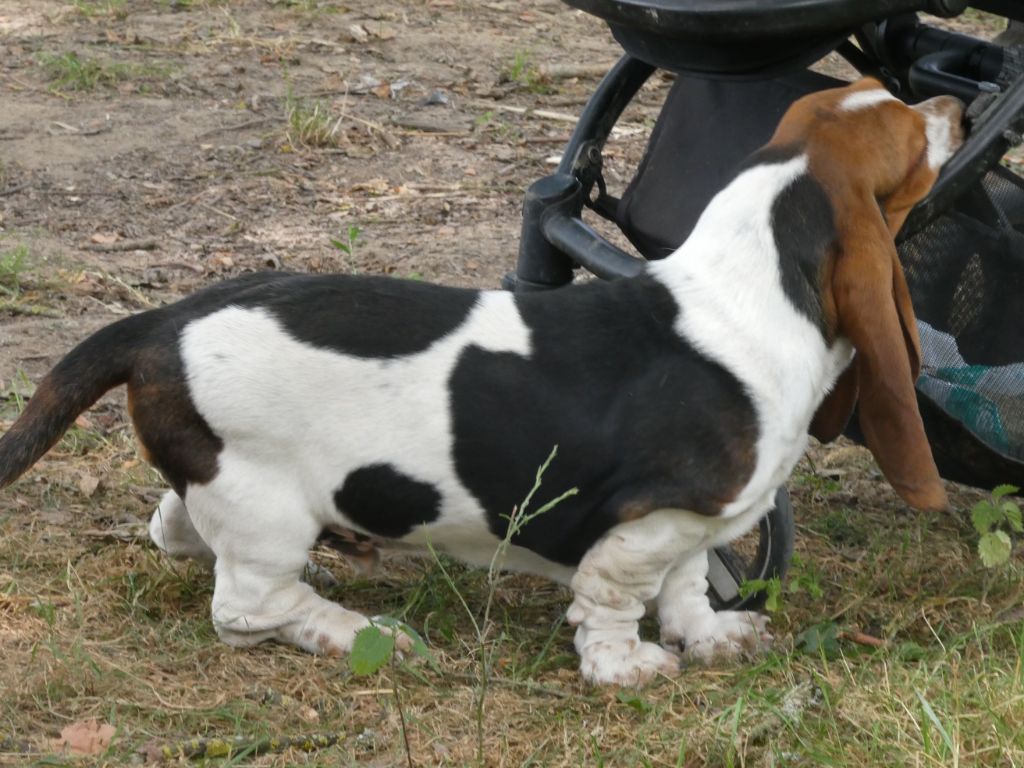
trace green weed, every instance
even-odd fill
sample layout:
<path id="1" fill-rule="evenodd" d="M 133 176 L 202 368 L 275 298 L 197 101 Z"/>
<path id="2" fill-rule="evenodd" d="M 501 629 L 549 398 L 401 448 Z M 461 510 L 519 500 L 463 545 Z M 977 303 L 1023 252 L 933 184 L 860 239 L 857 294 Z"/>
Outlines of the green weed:
<path id="1" fill-rule="evenodd" d="M 88 18 L 104 16 L 111 17 L 117 19 L 124 19 L 127 15 L 126 0 L 72 0 L 72 4 L 77 11 L 82 15 Z"/>
<path id="2" fill-rule="evenodd" d="M 344 114 L 335 117 L 330 114 L 326 105 L 321 101 L 311 101 L 307 99 L 297 99 L 289 96 L 286 101 L 286 119 L 287 125 L 285 139 L 288 147 L 294 151 L 304 148 L 322 148 L 335 147 L 343 142 L 342 124 L 344 120 Z"/>
<path id="3" fill-rule="evenodd" d="M 80 92 L 89 92 L 101 87 L 113 87 L 126 80 L 166 77 L 173 69 L 167 65 L 109 62 L 80 56 L 76 53 L 68 52 L 60 55 L 44 54 L 39 57 L 39 62 L 51 83 L 50 88 L 55 94 L 67 91 Z"/>
<path id="4" fill-rule="evenodd" d="M 530 60 L 530 54 L 526 51 L 517 51 L 514 55 L 513 61 L 502 70 L 502 80 L 515 84 L 531 93 L 540 94 L 552 93 L 553 89 L 548 79 Z"/>
<path id="5" fill-rule="evenodd" d="M 990 499 L 984 499 L 975 504 L 971 513 L 973 525 L 979 535 L 978 552 L 985 567 L 991 568 L 1008 563 L 1012 550 L 1011 532 L 1018 535 L 1024 533 L 1024 523 L 1019 505 L 1014 501 L 1004 498 L 1018 492 L 1020 488 L 1010 485 L 1000 485 L 992 491 Z"/>
<path id="6" fill-rule="evenodd" d="M 29 268 L 30 254 L 29 247 L 23 244 L 0 254 L 0 291 L 12 299 L 20 295 L 22 287 L 22 279 L 25 272 Z"/>
<path id="7" fill-rule="evenodd" d="M 356 244 L 362 232 L 361 228 L 355 225 L 349 225 L 342 235 L 344 239 L 336 238 L 331 238 L 330 241 L 333 247 L 351 257 L 355 256 Z"/>

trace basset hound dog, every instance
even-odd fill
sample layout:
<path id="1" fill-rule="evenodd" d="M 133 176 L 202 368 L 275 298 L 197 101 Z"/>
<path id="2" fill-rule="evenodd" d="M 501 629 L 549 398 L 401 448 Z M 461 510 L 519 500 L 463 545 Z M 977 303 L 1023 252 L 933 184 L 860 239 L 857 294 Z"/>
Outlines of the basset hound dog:
<path id="1" fill-rule="evenodd" d="M 843 429 L 856 403 L 867 443 L 885 476 L 907 504 L 926 511 L 948 503 L 925 436 L 913 392 L 921 356 L 915 318 L 892 238 L 913 205 L 929 192 L 941 166 L 962 141 L 960 102 L 945 96 L 908 107 L 870 79 L 806 96 L 790 107 L 769 144 L 753 155 L 709 205 L 686 243 L 637 277 L 527 294 L 461 289 L 380 277 L 255 274 L 217 284 L 173 304 L 120 320 L 81 342 L 42 381 L 20 417 L 0 440 L 0 486 L 10 484 L 44 454 L 79 415 L 109 389 L 126 383 L 129 413 L 145 456 L 171 485 L 150 521 L 151 538 L 164 552 L 216 562 L 212 620 L 221 639 L 238 647 L 274 639 L 320 654 L 345 654 L 369 619 L 319 595 L 302 577 L 310 548 L 323 533 L 352 531 L 403 546 L 428 546 L 474 565 L 488 565 L 541 465 L 557 445 L 537 498 L 578 490 L 514 534 L 503 567 L 557 578 L 575 593 L 568 612 L 586 681 L 633 685 L 678 672 L 680 661 L 738 652 L 768 639 L 765 618 L 748 612 L 713 612 L 706 596 L 707 550 L 750 530 L 767 511 L 813 435 L 830 440 Z M 661 623 L 661 644 L 640 639 L 637 620 L 654 604 Z"/>

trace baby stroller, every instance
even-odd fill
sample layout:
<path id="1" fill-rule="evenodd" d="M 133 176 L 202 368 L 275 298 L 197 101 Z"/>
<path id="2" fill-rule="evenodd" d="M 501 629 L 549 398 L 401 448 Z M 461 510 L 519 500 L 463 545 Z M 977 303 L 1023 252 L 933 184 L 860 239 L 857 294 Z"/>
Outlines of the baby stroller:
<path id="1" fill-rule="evenodd" d="M 862 74 L 877 77 L 898 97 L 910 103 L 944 93 L 966 101 L 969 139 L 947 165 L 929 196 L 914 209 L 899 234 L 898 245 L 919 324 L 923 362 L 917 389 L 919 405 L 939 472 L 948 479 L 988 488 L 1005 482 L 1024 486 L 1024 327 L 1014 301 L 1024 288 L 1024 181 L 999 164 L 1007 150 L 1020 142 L 1024 124 L 1024 46 L 992 44 L 924 22 L 918 13 L 951 18 L 972 7 L 1015 21 L 1024 19 L 1024 2 L 1017 0 L 565 0 L 571 5 L 604 19 L 627 53 L 604 78 L 584 109 L 555 173 L 535 182 L 526 193 L 517 270 L 506 277 L 505 287 L 516 291 L 545 290 L 568 284 L 580 267 L 605 280 L 638 275 L 645 263 L 605 239 L 583 219 L 584 208 L 616 225 L 646 260 L 666 256 L 685 240 L 709 199 L 725 185 L 744 158 L 768 140 L 787 106 L 805 93 L 844 84 L 807 68 L 833 50 Z M 721 548 L 710 558 L 709 595 L 717 608 L 758 607 L 764 596 L 739 589 L 742 582 L 784 574 L 791 557 L 794 531 L 792 509 L 785 488 L 778 490 L 775 507 L 761 523 L 756 551 Z M 626 106 L 657 67 L 677 75 L 635 174 L 620 199 L 608 193 L 602 174 L 602 148 Z M 855 413 L 847 434 L 859 437 Z"/>

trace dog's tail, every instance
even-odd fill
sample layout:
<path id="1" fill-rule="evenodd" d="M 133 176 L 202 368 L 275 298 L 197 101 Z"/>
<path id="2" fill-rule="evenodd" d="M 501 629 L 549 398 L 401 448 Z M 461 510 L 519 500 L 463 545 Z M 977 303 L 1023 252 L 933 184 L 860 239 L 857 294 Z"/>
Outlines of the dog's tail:
<path id="1" fill-rule="evenodd" d="M 147 312 L 120 320 L 98 331 L 72 350 L 46 375 L 14 424 L 0 439 L 0 488 L 9 485 L 46 453 L 72 425 L 77 417 L 109 390 L 128 381 L 142 340 L 153 323 L 153 312 Z"/>

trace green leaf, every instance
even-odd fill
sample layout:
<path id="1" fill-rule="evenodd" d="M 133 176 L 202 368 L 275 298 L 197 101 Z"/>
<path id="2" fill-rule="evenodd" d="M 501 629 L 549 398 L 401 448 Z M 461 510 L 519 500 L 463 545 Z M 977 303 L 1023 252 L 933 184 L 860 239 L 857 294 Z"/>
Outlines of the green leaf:
<path id="1" fill-rule="evenodd" d="M 834 622 L 825 622 L 810 627 L 798 635 L 796 639 L 799 648 L 806 653 L 817 656 L 823 654 L 828 659 L 834 658 L 839 653 L 838 632 L 838 625 Z"/>
<path id="2" fill-rule="evenodd" d="M 390 628 L 394 632 L 400 632 L 408 636 L 413 642 L 411 653 L 419 657 L 424 659 L 434 667 L 437 668 L 437 664 L 421 635 L 417 631 L 407 624 L 398 619 L 388 616 L 378 616 L 373 619 L 374 624 Z"/>
<path id="3" fill-rule="evenodd" d="M 645 714 L 652 710 L 652 706 L 649 701 L 632 691 L 624 690 L 619 690 L 616 694 L 616 699 L 621 703 L 630 707 L 641 714 Z"/>
<path id="4" fill-rule="evenodd" d="M 775 613 L 781 609 L 782 586 L 779 577 L 773 577 L 769 579 L 754 579 L 744 580 L 739 586 L 738 590 L 741 597 L 747 597 L 762 592 L 766 594 L 765 608 L 768 612 Z"/>
<path id="5" fill-rule="evenodd" d="M 987 534 L 1003 520 L 1003 512 L 985 499 L 977 503 L 972 509 L 972 523 L 979 534 L 983 535 Z"/>
<path id="6" fill-rule="evenodd" d="M 781 608 L 781 585 L 777 579 L 773 579 L 768 582 L 766 592 L 765 609 L 770 613 L 777 613 Z"/>
<path id="7" fill-rule="evenodd" d="M 337 239 L 330 238 L 330 242 L 335 248 L 344 252 L 349 255 L 351 255 L 351 250 L 349 244 L 343 242 Z"/>
<path id="8" fill-rule="evenodd" d="M 896 652 L 897 657 L 900 661 L 909 662 L 915 662 L 924 659 L 927 655 L 926 650 L 921 646 L 911 641 L 907 641 L 899 645 Z"/>
<path id="9" fill-rule="evenodd" d="M 949 733 L 937 716 L 934 710 L 930 704 L 919 690 L 915 689 L 915 692 L 921 704 L 925 715 L 939 733 L 950 754 L 955 752 L 954 745 Z"/>
<path id="10" fill-rule="evenodd" d="M 350 657 L 350 662 L 353 672 L 358 675 L 368 675 L 373 674 L 390 661 L 394 652 L 395 640 L 393 635 L 385 632 L 376 626 L 369 626 L 359 631 L 356 635 Z"/>
<path id="11" fill-rule="evenodd" d="M 992 494 L 992 498 L 996 501 L 1007 495 L 1017 493 L 1020 489 L 1016 486 L 1008 484 L 1002 484 L 993 489 Z"/>
<path id="12" fill-rule="evenodd" d="M 739 595 L 742 597 L 747 597 L 761 591 L 766 589 L 768 585 L 768 581 L 764 579 L 747 579 L 742 582 L 738 588 Z"/>
<path id="13" fill-rule="evenodd" d="M 1000 505 L 1005 519 L 1011 529 L 1017 533 L 1024 533 L 1024 521 L 1022 521 L 1022 516 L 1020 508 L 1017 503 L 1010 501 L 1005 501 Z"/>
<path id="14" fill-rule="evenodd" d="M 979 541 L 978 550 L 984 566 L 990 568 L 1007 562 L 1011 553 L 1012 545 L 1008 534 L 1003 531 L 994 531 L 982 535 Z"/>

